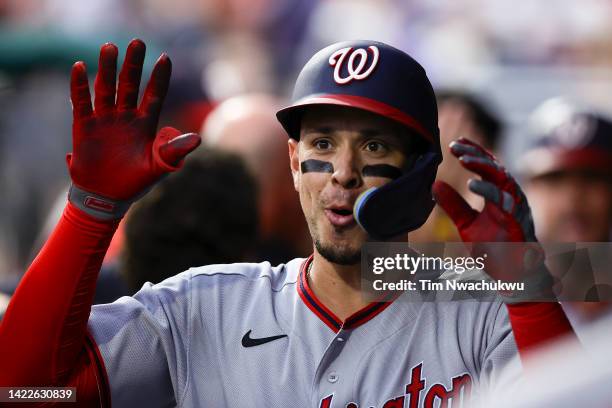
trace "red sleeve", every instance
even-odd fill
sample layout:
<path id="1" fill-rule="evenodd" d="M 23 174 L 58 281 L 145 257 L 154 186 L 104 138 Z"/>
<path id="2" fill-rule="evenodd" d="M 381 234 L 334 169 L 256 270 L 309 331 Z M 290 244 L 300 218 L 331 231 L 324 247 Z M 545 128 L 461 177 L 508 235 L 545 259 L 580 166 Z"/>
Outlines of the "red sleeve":
<path id="1" fill-rule="evenodd" d="M 111 239 L 119 221 L 98 221 L 68 203 L 60 220 L 51 236 L 23 277 L 8 307 L 0 328 L 0 359 L 2 366 L 0 373 L 0 386 L 58 386 L 72 384 L 79 387 L 76 394 L 86 399 L 94 396 L 89 393 L 95 392 L 95 399 L 100 400 L 99 390 L 109 389 L 104 385 L 102 361 L 97 352 L 97 348 L 92 339 L 87 336 L 86 327 L 93 299 L 98 272 Z"/>
<path id="2" fill-rule="evenodd" d="M 527 351 L 533 348 L 541 346 L 564 337 L 574 337 L 577 341 L 574 331 L 561 306 L 558 302 L 525 302 L 527 303 L 507 304 L 507 307 L 512 328 L 516 343 L 521 357 L 525 356 Z"/>

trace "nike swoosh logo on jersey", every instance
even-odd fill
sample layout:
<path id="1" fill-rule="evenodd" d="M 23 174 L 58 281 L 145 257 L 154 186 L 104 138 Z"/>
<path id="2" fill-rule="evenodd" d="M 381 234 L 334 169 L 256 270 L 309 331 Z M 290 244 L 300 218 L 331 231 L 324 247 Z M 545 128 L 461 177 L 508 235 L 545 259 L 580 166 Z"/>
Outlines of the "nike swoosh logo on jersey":
<path id="1" fill-rule="evenodd" d="M 286 334 L 267 337 L 259 338 L 251 338 L 250 335 L 253 330 L 249 330 L 242 338 L 242 346 L 246 348 L 261 345 L 281 338 L 288 337 Z"/>

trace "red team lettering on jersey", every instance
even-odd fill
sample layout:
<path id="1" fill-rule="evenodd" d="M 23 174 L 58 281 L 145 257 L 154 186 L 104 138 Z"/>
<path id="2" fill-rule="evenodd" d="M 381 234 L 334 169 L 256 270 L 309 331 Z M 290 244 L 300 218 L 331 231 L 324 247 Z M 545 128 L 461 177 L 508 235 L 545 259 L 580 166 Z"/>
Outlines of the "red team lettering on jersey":
<path id="1" fill-rule="evenodd" d="M 447 390 L 443 384 L 439 383 L 432 384 L 424 395 L 423 404 L 423 408 L 433 408 L 439 401 L 439 408 L 447 407 L 452 400 L 453 406 L 460 406 L 470 398 L 472 387 L 472 378 L 467 372 L 451 379 L 451 389 Z M 422 391 L 427 387 L 426 378 L 422 378 L 422 374 L 423 362 L 411 368 L 411 382 L 405 385 L 405 394 L 391 398 L 384 403 L 380 408 L 404 408 L 406 400 L 409 402 L 408 408 L 417 408 L 421 399 Z M 334 393 L 320 400 L 319 408 L 336 408 L 333 404 Z M 351 402 L 345 405 L 345 408 L 358 408 L 361 406 L 357 403 Z"/>

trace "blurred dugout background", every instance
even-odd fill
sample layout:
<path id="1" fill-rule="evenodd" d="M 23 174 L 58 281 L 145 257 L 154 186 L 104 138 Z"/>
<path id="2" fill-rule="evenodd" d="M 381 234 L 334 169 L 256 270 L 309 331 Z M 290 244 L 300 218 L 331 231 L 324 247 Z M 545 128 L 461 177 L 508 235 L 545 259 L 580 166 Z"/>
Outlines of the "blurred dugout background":
<path id="1" fill-rule="evenodd" d="M 71 120 L 68 86 L 70 65 L 80 58 L 87 62 L 90 74 L 94 74 L 99 46 L 106 41 L 116 42 L 122 55 L 130 38 L 141 37 L 148 46 L 146 70 L 163 50 L 173 59 L 173 78 L 161 125 L 171 124 L 185 131 L 198 131 L 212 106 L 232 96 L 261 91 L 287 98 L 298 71 L 308 57 L 323 46 L 339 40 L 361 38 L 381 40 L 408 52 L 425 66 L 435 86 L 468 89 L 481 97 L 500 115 L 507 126 L 503 146 L 504 162 L 511 168 L 528 135 L 524 128 L 528 114 L 543 100 L 560 94 L 572 96 L 606 112 L 612 112 L 612 0 L 525 0 L 521 1 L 499 0 L 171 0 L 1 0 L 0 5 L 0 233 L 0 280 L 9 287 L 18 279 L 34 256 L 45 220 L 68 181 L 64 160 L 65 153 L 70 150 Z"/>

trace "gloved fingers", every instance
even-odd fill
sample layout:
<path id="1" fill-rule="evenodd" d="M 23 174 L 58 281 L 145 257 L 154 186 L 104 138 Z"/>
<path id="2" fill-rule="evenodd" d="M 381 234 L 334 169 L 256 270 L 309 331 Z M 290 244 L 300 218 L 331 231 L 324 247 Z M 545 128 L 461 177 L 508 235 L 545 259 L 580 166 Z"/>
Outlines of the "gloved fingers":
<path id="1" fill-rule="evenodd" d="M 467 144 L 457 142 L 453 141 L 449 146 L 451 153 L 458 158 L 464 155 L 479 156 L 486 157 L 482 153 L 477 147 Z"/>
<path id="2" fill-rule="evenodd" d="M 170 127 L 163 127 L 158 133 L 154 145 L 154 156 L 156 160 L 156 164 L 161 167 L 164 171 L 172 171 L 179 167 L 184 157 L 200 145 L 201 139 L 199 135 L 194 133 L 181 134 L 177 129 Z"/>
<path id="3" fill-rule="evenodd" d="M 189 133 L 178 136 L 160 147 L 160 156 L 164 162 L 173 166 L 179 166 L 184 157 L 200 145 L 201 139 L 199 135 L 195 133 Z"/>
<path id="4" fill-rule="evenodd" d="M 437 181 L 433 183 L 432 191 L 434 198 L 437 203 L 447 214 L 453 221 L 457 227 L 460 230 L 471 224 L 478 214 L 478 212 L 471 207 L 458 192 L 445 182 L 441 181 Z"/>
<path id="5" fill-rule="evenodd" d="M 100 51 L 98 71 L 95 79 L 94 86 L 95 93 L 94 102 L 95 110 L 97 114 L 103 114 L 112 110 L 115 108 L 116 78 L 116 68 L 118 51 L 116 46 L 111 43 L 107 43 L 102 46 Z"/>
<path id="6" fill-rule="evenodd" d="M 91 98 L 85 63 L 80 60 L 73 65 L 71 73 L 71 81 L 70 85 L 73 116 L 74 120 L 89 116 L 93 113 L 91 102 Z"/>
<path id="7" fill-rule="evenodd" d="M 469 190 L 482 197 L 486 200 L 492 203 L 508 214 L 513 215 L 516 202 L 511 194 L 502 190 L 494 184 L 487 181 L 474 179 L 469 179 L 468 186 Z"/>
<path id="8" fill-rule="evenodd" d="M 127 48 L 126 55 L 122 68 L 119 75 L 117 93 L 117 109 L 122 110 L 135 109 L 137 105 L 139 89 L 146 48 L 145 44 L 139 39 L 134 39 L 129 44 Z"/>
<path id="9" fill-rule="evenodd" d="M 489 181 L 499 186 L 504 185 L 508 180 L 508 176 L 505 168 L 489 158 L 485 157 L 480 157 L 468 155 L 462 155 L 459 159 L 459 161 L 463 167 L 479 175 L 485 180 Z"/>
<path id="10" fill-rule="evenodd" d="M 462 150 L 467 152 L 472 155 L 486 157 L 496 162 L 495 156 L 490 152 L 475 142 L 464 137 L 462 137 L 450 143 L 449 147 L 455 156 L 460 157 Z"/>
<path id="11" fill-rule="evenodd" d="M 526 241 L 534 242 L 538 240 L 535 235 L 535 229 L 532 215 L 531 210 L 525 197 L 521 192 L 520 200 L 517 205 L 513 215 L 516 220 L 519 224 L 524 235 Z"/>
<path id="12" fill-rule="evenodd" d="M 162 128 L 157 132 L 156 137 L 155 143 L 160 145 L 160 146 L 164 144 L 178 136 L 182 133 L 177 129 L 173 127 L 167 126 Z"/>
<path id="13" fill-rule="evenodd" d="M 165 53 L 160 56 L 155 65 L 148 83 L 146 87 L 140 107 L 140 113 L 150 118 L 156 122 L 159 116 L 164 99 L 167 93 L 171 74 L 171 62 L 168 56 Z"/>

